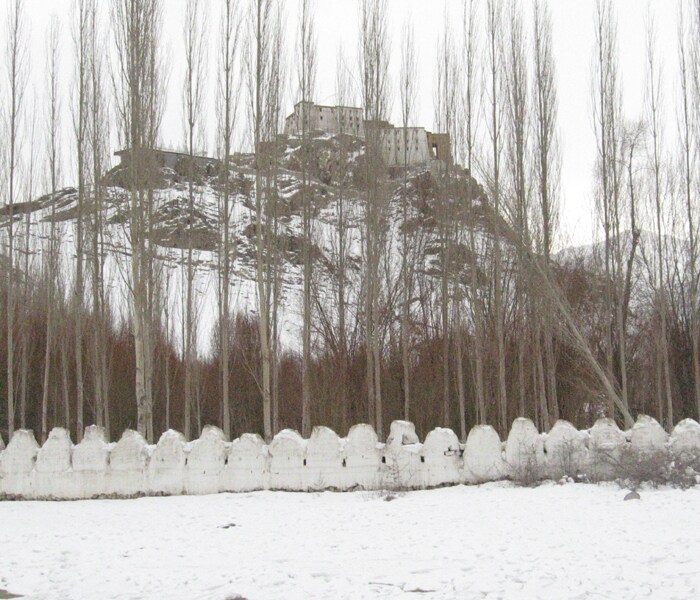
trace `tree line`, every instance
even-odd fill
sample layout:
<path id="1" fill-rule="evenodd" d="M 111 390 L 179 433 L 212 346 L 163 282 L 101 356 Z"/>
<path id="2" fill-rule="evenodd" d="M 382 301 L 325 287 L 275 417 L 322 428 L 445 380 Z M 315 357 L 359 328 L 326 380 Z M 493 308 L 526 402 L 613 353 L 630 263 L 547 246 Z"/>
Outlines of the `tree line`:
<path id="1" fill-rule="evenodd" d="M 361 143 L 343 129 L 334 137 L 331 166 L 319 176 L 319 138 L 308 125 L 317 90 L 318 44 L 313 0 L 299 0 L 298 22 L 289 23 L 280 0 L 186 0 L 182 38 L 184 77 L 171 81 L 162 36 L 163 0 L 115 0 L 106 11 L 96 0 L 75 0 L 69 24 L 54 17 L 45 35 L 43 93 L 28 94 L 29 24 L 23 0 L 10 0 L 6 19 L 0 145 L 3 187 L 2 326 L 1 422 L 8 437 L 18 427 L 34 427 L 44 439 L 52 426 L 65 426 L 80 440 L 84 426 L 95 421 L 113 435 L 130 426 L 152 441 L 161 431 L 176 426 L 192 439 L 207 422 L 220 425 L 227 436 L 257 430 L 267 439 L 286 426 L 309 435 L 314 424 L 327 424 L 344 433 L 355 422 L 370 422 L 382 437 L 393 418 L 413 420 L 421 432 L 438 425 L 454 428 L 464 440 L 471 424 L 492 423 L 504 434 L 515 416 L 529 416 L 545 431 L 562 417 L 581 427 L 606 414 L 630 427 L 637 412 L 652 414 L 669 429 L 682 417 L 700 415 L 700 303 L 698 285 L 698 151 L 700 139 L 700 0 L 679 2 L 675 64 L 662 65 L 653 14 L 646 17 L 646 84 L 644 113 L 631 119 L 623 110 L 616 17 L 612 0 L 595 0 L 590 78 L 597 154 L 591 181 L 596 243 L 584 252 L 560 251 L 561 154 L 557 120 L 557 76 L 548 1 L 463 0 L 448 7 L 437 42 L 433 107 L 436 130 L 449 136 L 451 157 L 424 170 L 411 165 L 410 127 L 415 125 L 419 80 L 415 32 L 409 18 L 393 41 L 388 0 L 358 0 L 357 56 L 338 48 L 335 91 L 337 106 L 358 105 L 364 110 L 365 134 Z M 158 148 L 166 98 L 180 97 L 183 118 L 182 229 L 176 281 L 155 237 L 160 211 Z M 216 132 L 214 172 L 207 175 L 217 198 L 216 289 L 199 290 L 196 230 L 204 177 L 196 159 L 213 118 Z M 289 238 L 283 234 L 289 207 L 281 188 L 290 169 L 297 182 L 301 338 L 296 348 L 281 344 Z M 234 309 L 241 201 L 250 209 L 249 234 L 254 256 L 255 312 Z M 385 122 L 399 114 L 401 166 L 391 169 L 384 162 Z M 113 143 L 130 150 L 116 195 L 106 173 Z M 301 130 L 293 140 L 282 134 L 286 106 L 301 101 Z M 114 248 L 106 215 L 117 202 L 127 248 Z M 217 296 L 213 331 L 201 332 L 201 293 Z M 320 232 L 321 187 L 332 196 L 333 216 Z M 672 66 L 679 78 L 673 97 L 663 98 L 664 80 Z M 71 27 L 70 62 L 60 42 L 62 27 Z M 666 106 L 678 106 L 675 130 L 666 130 Z M 60 187 L 68 166 L 77 173 L 74 190 Z M 253 151 L 247 171 L 235 155 L 246 147 Z M 68 221 L 56 211 L 69 198 L 75 205 Z M 71 131 L 70 152 L 61 145 L 63 129 Z M 70 63 L 71 95 L 61 92 Z M 291 147 L 296 162 L 281 165 Z"/>

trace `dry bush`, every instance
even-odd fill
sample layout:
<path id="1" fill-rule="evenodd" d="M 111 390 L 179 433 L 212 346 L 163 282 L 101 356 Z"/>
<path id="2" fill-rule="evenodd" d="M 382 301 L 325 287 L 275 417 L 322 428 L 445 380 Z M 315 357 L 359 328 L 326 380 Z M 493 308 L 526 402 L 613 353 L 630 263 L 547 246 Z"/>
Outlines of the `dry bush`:
<path id="1" fill-rule="evenodd" d="M 508 463 L 509 470 L 510 474 L 509 478 L 517 485 L 523 487 L 537 487 L 542 481 L 541 470 L 537 458 L 536 449 L 533 445 L 528 446 L 521 444 L 519 448 L 519 456 L 525 460 L 518 461 L 514 464 Z"/>
<path id="2" fill-rule="evenodd" d="M 669 453 L 665 450 L 638 450 L 631 447 L 624 447 L 621 453 L 618 468 L 618 480 L 624 487 L 634 490 L 640 487 L 643 482 L 656 487 L 667 482 L 666 478 L 667 466 L 670 461 Z"/>
<path id="3" fill-rule="evenodd" d="M 700 484 L 700 449 L 693 452 L 683 452 L 678 456 L 672 457 L 666 468 L 665 476 L 668 483 L 673 486 L 683 489 L 687 489 L 696 485 Z"/>
<path id="4" fill-rule="evenodd" d="M 596 464 L 608 466 L 616 475 L 616 479 L 621 486 L 634 490 L 638 488 L 644 483 L 657 487 L 661 485 L 669 485 L 683 489 L 690 488 L 700 483 L 700 452 L 683 453 L 679 456 L 675 456 L 667 449 L 640 450 L 625 445 L 617 458 L 606 452 L 599 452 L 593 457 Z"/>

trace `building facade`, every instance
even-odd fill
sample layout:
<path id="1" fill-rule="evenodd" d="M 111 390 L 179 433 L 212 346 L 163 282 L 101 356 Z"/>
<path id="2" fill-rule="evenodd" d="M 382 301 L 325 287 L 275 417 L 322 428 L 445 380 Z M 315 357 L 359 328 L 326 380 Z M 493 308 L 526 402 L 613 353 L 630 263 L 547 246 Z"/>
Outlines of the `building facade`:
<path id="1" fill-rule="evenodd" d="M 429 163 L 430 158 L 427 133 L 423 127 L 395 127 L 390 125 L 381 132 L 382 153 L 386 166 L 402 166 L 406 164 L 412 166 Z"/>
<path id="2" fill-rule="evenodd" d="M 167 168 L 176 170 L 179 164 L 190 159 L 190 155 L 184 152 L 177 151 L 158 148 L 142 148 L 138 152 L 134 152 L 131 148 L 125 148 L 114 153 L 120 160 L 122 166 L 129 166 L 132 160 L 136 160 L 137 164 L 154 168 Z M 206 169 L 218 162 L 218 159 L 201 155 L 193 155 L 192 158 L 197 167 Z"/>
<path id="3" fill-rule="evenodd" d="M 383 160 L 388 167 L 402 166 L 406 163 L 410 166 L 428 164 L 434 161 L 450 162 L 450 139 L 448 134 L 427 132 L 423 127 L 397 127 L 386 121 L 365 121 L 362 107 L 323 106 L 308 102 L 300 102 L 295 105 L 293 113 L 286 118 L 285 133 L 289 136 L 302 135 L 304 122 L 306 122 L 306 131 L 311 132 L 321 131 L 333 135 L 344 133 L 363 139 L 368 131 L 375 131 L 381 140 Z"/>
<path id="4" fill-rule="evenodd" d="M 306 130 L 310 132 L 317 131 L 322 131 L 333 135 L 337 135 L 342 133 L 352 135 L 360 138 L 364 138 L 364 117 L 363 108 L 339 106 L 325 106 L 317 105 L 311 102 L 300 102 L 295 105 L 293 113 L 286 118 L 285 131 L 286 135 L 301 135 L 303 131 L 303 124 L 306 119 Z"/>
<path id="5" fill-rule="evenodd" d="M 441 161 L 446 163 L 451 162 L 450 136 L 446 133 L 436 133 L 426 132 L 427 138 L 427 144 L 431 159 Z"/>

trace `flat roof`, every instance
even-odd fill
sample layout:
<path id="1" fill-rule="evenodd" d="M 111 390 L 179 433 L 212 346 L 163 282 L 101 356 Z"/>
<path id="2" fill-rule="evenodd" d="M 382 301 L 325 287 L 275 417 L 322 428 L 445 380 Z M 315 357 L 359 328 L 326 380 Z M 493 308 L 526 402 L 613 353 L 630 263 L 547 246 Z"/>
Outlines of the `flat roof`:
<path id="1" fill-rule="evenodd" d="M 181 156 L 186 157 L 190 157 L 190 153 L 179 151 L 155 147 L 153 148 L 141 148 L 145 151 L 150 151 Z M 114 154 L 116 156 L 120 156 L 131 152 L 132 148 L 126 148 L 115 151 Z M 216 160 L 216 158 L 201 154 L 193 154 L 192 157 L 194 158 L 201 159 Z"/>
<path id="2" fill-rule="evenodd" d="M 311 101 L 305 101 L 311 105 L 321 108 L 325 108 L 334 109 L 336 108 L 345 109 L 357 110 L 362 111 L 363 109 L 362 107 L 358 107 L 341 105 L 325 105 L 317 104 Z M 293 105 L 295 108 L 304 102 L 304 101 L 299 101 Z"/>

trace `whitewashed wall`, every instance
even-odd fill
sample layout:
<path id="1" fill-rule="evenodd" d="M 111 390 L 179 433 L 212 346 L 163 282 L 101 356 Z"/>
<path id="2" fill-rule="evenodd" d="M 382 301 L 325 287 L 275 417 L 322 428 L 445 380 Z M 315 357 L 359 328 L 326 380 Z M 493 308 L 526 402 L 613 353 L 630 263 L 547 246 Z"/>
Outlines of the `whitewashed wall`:
<path id="1" fill-rule="evenodd" d="M 0 497 L 32 499 L 73 499 L 151 495 L 203 494 L 263 490 L 311 491 L 322 490 L 373 490 L 416 489 L 464 483 L 478 483 L 525 476 L 556 479 L 578 473 L 597 480 L 618 477 L 618 465 L 627 448 L 642 454 L 664 451 L 673 459 L 688 456 L 700 456 L 700 425 L 689 418 L 677 424 L 670 437 L 654 419 L 642 415 L 629 431 L 622 432 L 611 419 L 599 419 L 590 430 L 578 431 L 567 421 L 558 421 L 547 434 L 540 433 L 529 419 L 516 419 L 505 442 L 490 425 L 474 426 L 463 445 L 451 429 L 439 428 L 430 432 L 421 444 L 412 422 L 394 421 L 386 443 L 379 443 L 372 426 L 362 424 L 352 427 L 345 439 L 326 427 L 316 427 L 307 441 L 290 429 L 279 432 L 268 446 L 258 435 L 245 434 L 229 443 L 217 427 L 205 427 L 199 439 L 188 443 L 182 434 L 172 430 L 164 433 L 156 445 L 148 445 L 138 433 L 127 429 L 118 442 L 107 444 L 102 428 L 89 426 L 81 443 L 73 445 L 65 429 L 54 428 L 43 446 L 38 445 L 31 431 L 17 430 L 5 448 L 0 438 Z"/>

